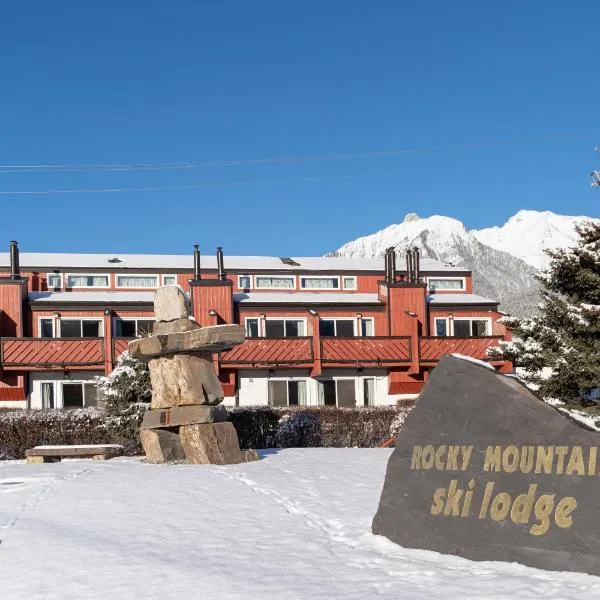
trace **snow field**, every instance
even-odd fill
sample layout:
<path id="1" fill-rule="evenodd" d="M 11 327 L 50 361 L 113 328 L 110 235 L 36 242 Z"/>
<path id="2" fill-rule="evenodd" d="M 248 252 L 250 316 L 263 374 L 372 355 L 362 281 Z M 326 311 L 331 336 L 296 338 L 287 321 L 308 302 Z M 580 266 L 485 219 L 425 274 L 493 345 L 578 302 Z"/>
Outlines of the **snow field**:
<path id="1" fill-rule="evenodd" d="M 232 466 L 150 465 L 137 459 L 121 458 L 108 461 L 75 460 L 43 465 L 27 465 L 20 461 L 0 462 L 0 573 L 3 598 L 35 600 L 172 598 L 257 599 L 367 599 L 381 597 L 389 599 L 479 599 L 600 598 L 600 579 L 583 574 L 547 572 L 509 563 L 474 562 L 431 552 L 405 549 L 369 532 L 378 503 L 390 449 L 315 449 L 265 450 L 262 461 Z"/>

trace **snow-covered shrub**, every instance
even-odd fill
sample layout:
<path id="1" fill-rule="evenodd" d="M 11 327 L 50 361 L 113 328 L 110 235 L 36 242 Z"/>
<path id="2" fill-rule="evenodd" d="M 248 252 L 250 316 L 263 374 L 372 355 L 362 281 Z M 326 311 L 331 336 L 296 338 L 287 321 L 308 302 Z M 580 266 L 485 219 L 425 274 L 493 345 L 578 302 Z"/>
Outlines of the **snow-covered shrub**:
<path id="1" fill-rule="evenodd" d="M 280 448 L 299 447 L 318 447 L 322 446 L 322 437 L 320 420 L 316 414 L 300 410 L 283 414 L 279 420 L 275 437 L 275 445 Z"/>
<path id="2" fill-rule="evenodd" d="M 23 458 L 26 449 L 39 445 L 60 445 L 114 443 L 114 438 L 110 429 L 106 425 L 103 412 L 97 408 L 87 408 L 85 409 L 55 410 L 21 410 L 12 412 L 0 413 L 0 459 L 14 459 Z"/>

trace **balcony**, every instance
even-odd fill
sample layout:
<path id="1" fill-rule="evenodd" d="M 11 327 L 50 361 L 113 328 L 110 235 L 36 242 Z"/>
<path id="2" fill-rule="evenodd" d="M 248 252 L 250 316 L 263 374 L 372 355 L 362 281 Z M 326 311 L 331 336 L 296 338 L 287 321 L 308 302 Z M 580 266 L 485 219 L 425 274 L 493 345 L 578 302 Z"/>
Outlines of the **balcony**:
<path id="1" fill-rule="evenodd" d="M 221 366 L 240 366 L 245 365 L 257 367 L 264 366 L 273 367 L 296 366 L 311 366 L 314 359 L 312 337 L 288 337 L 286 338 L 247 338 L 244 343 L 220 354 L 220 362 Z"/>
<path id="2" fill-rule="evenodd" d="M 472 357 L 481 360 L 489 360 L 486 352 L 488 348 L 498 345 L 499 341 L 504 340 L 503 336 L 488 336 L 484 337 L 470 337 L 466 338 L 450 337 L 423 337 L 420 341 L 420 361 L 425 364 L 438 362 L 443 355 L 456 353 Z"/>
<path id="3" fill-rule="evenodd" d="M 369 366 L 403 366 L 411 362 L 411 341 L 409 337 L 373 337 L 359 337 L 343 338 L 339 337 L 321 338 L 321 362 L 328 367 L 336 365 L 347 367 L 353 365 L 362 367 Z"/>
<path id="4" fill-rule="evenodd" d="M 3 370 L 43 370 L 64 369 L 65 367 L 92 368 L 101 369 L 104 363 L 104 338 L 0 338 L 0 365 Z"/>

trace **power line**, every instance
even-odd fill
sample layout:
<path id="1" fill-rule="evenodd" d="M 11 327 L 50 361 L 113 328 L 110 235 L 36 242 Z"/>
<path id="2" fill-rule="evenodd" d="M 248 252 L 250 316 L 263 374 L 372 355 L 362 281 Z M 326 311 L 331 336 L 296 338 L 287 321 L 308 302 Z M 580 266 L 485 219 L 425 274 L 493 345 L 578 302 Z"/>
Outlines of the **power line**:
<path id="1" fill-rule="evenodd" d="M 138 192 L 161 191 L 171 191 L 189 189 L 231 187 L 250 185 L 277 183 L 295 183 L 303 181 L 312 181 L 349 179 L 362 176 L 356 174 L 352 175 L 348 175 L 325 177 L 309 177 L 289 179 L 278 179 L 250 180 L 235 182 L 222 182 L 199 184 L 193 184 L 166 186 L 146 187 L 110 188 L 88 189 L 65 189 L 43 190 L 13 191 L 0 191 L 0 195 L 6 196 L 17 195 L 42 195 L 104 193 Z"/>
<path id="2" fill-rule="evenodd" d="M 490 147 L 556 140 L 577 137 L 582 134 L 569 133 L 539 138 L 521 138 L 476 142 L 453 145 L 438 145 L 425 147 L 378 151 L 359 153 L 344 153 L 321 155 L 293 156 L 259 159 L 245 159 L 221 161 L 194 161 L 167 163 L 136 163 L 58 164 L 0 165 L 0 174 L 21 173 L 71 173 L 96 172 L 178 170 L 238 166 L 246 166 L 276 164 L 286 164 L 390 157 L 402 155 Z"/>

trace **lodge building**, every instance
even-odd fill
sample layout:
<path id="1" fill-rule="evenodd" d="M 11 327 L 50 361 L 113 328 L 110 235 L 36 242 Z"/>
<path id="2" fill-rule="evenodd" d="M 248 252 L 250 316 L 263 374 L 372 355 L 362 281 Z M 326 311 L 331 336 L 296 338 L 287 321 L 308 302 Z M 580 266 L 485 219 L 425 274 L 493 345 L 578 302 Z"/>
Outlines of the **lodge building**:
<path id="1" fill-rule="evenodd" d="M 219 248 L 215 257 L 200 257 L 197 245 L 189 256 L 166 255 L 20 253 L 16 242 L 11 242 L 9 253 L 0 253 L 0 409 L 81 407 L 98 405 L 94 377 L 110 372 L 131 338 L 152 332 L 154 290 L 161 285 L 180 285 L 189 295 L 194 319 L 202 326 L 230 323 L 243 324 L 247 337 L 245 343 L 215 357 L 214 362 L 229 405 L 321 405 L 347 407 L 391 404 L 419 393 L 430 371 L 444 354 L 457 353 L 488 361 L 486 350 L 510 335 L 499 321 L 498 302 L 473 294 L 471 273 L 448 264 L 420 258 L 417 249 L 406 253 L 406 264 L 397 269 L 394 251 L 378 259 L 262 257 L 250 256 L 226 257 Z M 502 361 L 489 361 L 500 371 L 511 372 L 512 364 Z"/>

